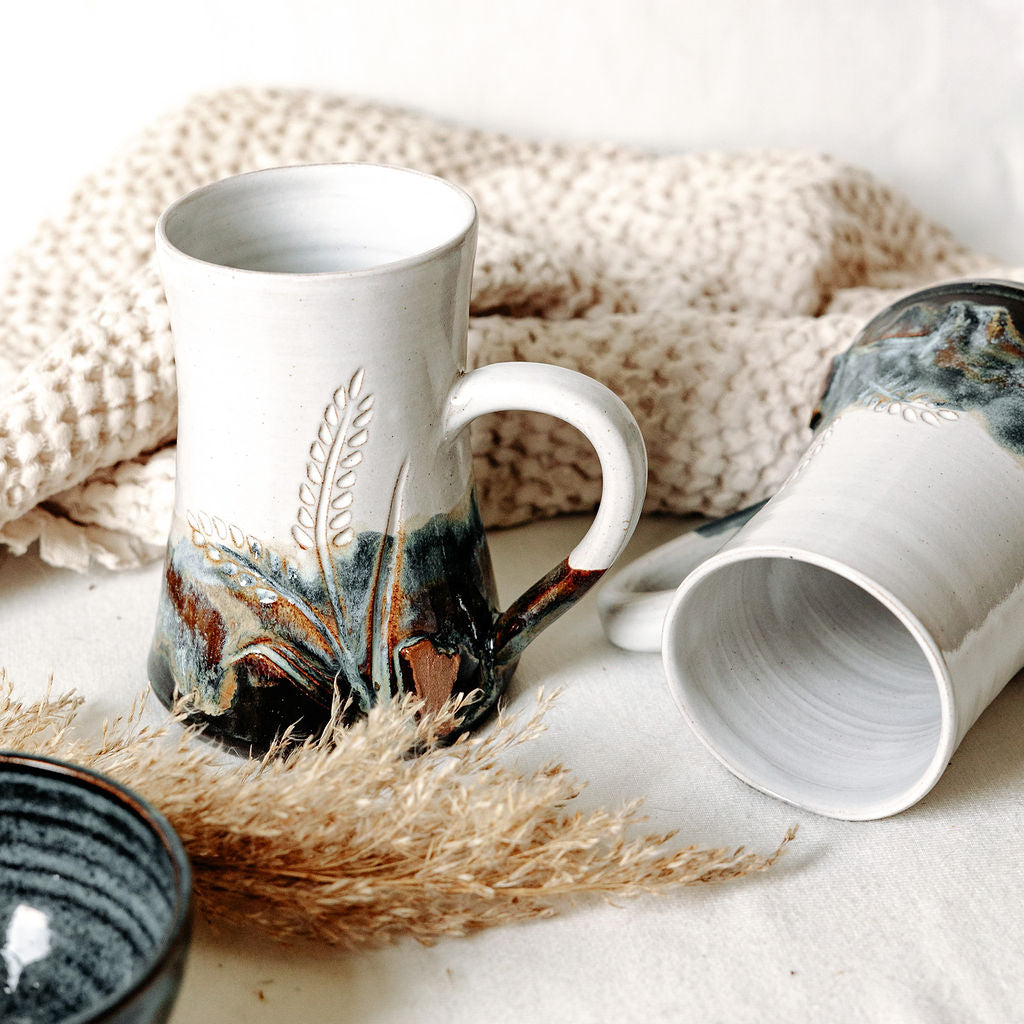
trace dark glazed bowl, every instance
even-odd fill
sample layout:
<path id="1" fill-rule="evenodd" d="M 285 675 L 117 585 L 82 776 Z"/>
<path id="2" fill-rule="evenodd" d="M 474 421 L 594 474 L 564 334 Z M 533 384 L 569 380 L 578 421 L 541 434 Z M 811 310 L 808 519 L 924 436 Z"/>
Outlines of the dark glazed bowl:
<path id="1" fill-rule="evenodd" d="M 167 1020 L 180 984 L 190 937 L 191 911 L 191 872 L 182 844 L 163 816 L 130 790 L 93 771 L 40 756 L 0 751 L 0 1020 L 5 1024 L 161 1024 Z"/>

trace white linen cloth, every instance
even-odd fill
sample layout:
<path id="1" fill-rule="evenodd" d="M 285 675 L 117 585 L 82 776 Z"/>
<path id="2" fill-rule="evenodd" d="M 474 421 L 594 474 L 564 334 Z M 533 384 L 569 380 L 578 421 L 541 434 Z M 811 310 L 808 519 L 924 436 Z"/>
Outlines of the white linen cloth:
<path id="1" fill-rule="evenodd" d="M 200 925 L 173 1024 L 292 1024 L 296 1022 L 398 1024 L 442 1018 L 450 1024 L 593 1024 L 713 1024 L 955 1024 L 1019 1022 L 1024 998 L 1024 878 L 1019 861 L 1024 842 L 1024 686 L 1013 681 L 969 734 L 935 789 L 916 806 L 896 817 L 858 824 L 825 819 L 784 805 L 737 782 L 693 737 L 671 701 L 657 657 L 615 650 L 603 637 L 591 595 L 528 648 L 512 686 L 511 711 L 532 709 L 536 686 L 563 688 L 541 740 L 521 750 L 524 761 L 562 760 L 589 783 L 578 800 L 588 807 L 645 797 L 651 830 L 680 829 L 679 841 L 772 849 L 790 824 L 800 824 L 799 836 L 774 870 L 732 883 L 686 890 L 677 897 L 586 903 L 551 919 L 497 928 L 425 949 L 412 941 L 369 953 L 342 955 L 306 946 L 282 949 L 239 934 L 214 934 Z M 85 728 L 98 730 L 101 720 L 123 710 L 145 681 L 145 658 L 155 613 L 160 570 L 155 566 L 115 574 L 98 568 L 80 576 L 45 565 L 35 556 L 0 555 L 0 651 L 21 696 L 39 695 L 52 671 L 57 689 L 76 685 L 87 698 Z M 578 516 L 491 533 L 497 576 L 507 600 L 568 551 L 587 523 Z M 688 525 L 671 517 L 643 520 L 627 559 L 673 536 Z"/>

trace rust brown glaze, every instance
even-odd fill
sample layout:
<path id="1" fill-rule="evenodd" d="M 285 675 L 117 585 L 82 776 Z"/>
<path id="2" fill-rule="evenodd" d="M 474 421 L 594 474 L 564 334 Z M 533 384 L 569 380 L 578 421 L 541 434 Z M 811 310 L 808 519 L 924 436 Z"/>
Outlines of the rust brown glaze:
<path id="1" fill-rule="evenodd" d="M 454 691 L 457 684 L 461 659 L 459 654 L 445 654 L 438 651 L 430 639 L 424 638 L 402 648 L 399 655 L 403 666 L 403 679 L 411 690 L 424 700 L 427 708 L 435 711 L 442 707 Z"/>
<path id="2" fill-rule="evenodd" d="M 169 547 L 165 580 L 149 667 L 153 690 L 169 705 L 178 691 L 188 699 L 190 720 L 234 749 L 262 751 L 290 725 L 298 737 L 320 731 L 326 725 L 335 696 L 346 702 L 348 717 L 355 718 L 380 701 L 413 691 L 435 708 L 451 696 L 481 691 L 483 698 L 469 707 L 462 727 L 469 728 L 494 706 L 511 674 L 511 666 L 492 664 L 490 639 L 498 614 L 493 573 L 475 500 L 469 499 L 459 508 L 391 536 L 364 530 L 336 557 L 331 569 L 335 593 L 344 597 L 333 606 L 318 566 L 301 571 L 250 537 L 240 549 L 229 540 L 184 532 Z"/>
<path id="3" fill-rule="evenodd" d="M 475 501 L 470 498 L 459 508 L 392 535 L 363 531 L 334 559 L 332 584 L 337 597 L 333 605 L 318 566 L 301 571 L 250 537 L 241 550 L 228 541 L 184 532 L 169 546 L 165 581 L 149 663 L 150 680 L 159 698 L 170 707 L 178 693 L 187 698 L 190 720 L 233 749 L 261 753 L 289 726 L 297 738 L 319 732 L 326 726 L 334 699 L 343 701 L 350 721 L 376 704 L 413 691 L 435 709 L 450 697 L 476 694 L 452 738 L 486 717 L 504 691 L 524 647 L 600 579 L 601 571 L 575 569 L 563 562 L 499 616 L 492 566 Z"/>
<path id="4" fill-rule="evenodd" d="M 178 610 L 182 621 L 192 632 L 203 637 L 203 653 L 208 664 L 215 664 L 222 656 L 227 637 L 227 630 L 223 619 L 217 610 L 204 594 L 191 586 L 169 560 L 165 568 L 165 582 L 168 595 Z"/>
<path id="5" fill-rule="evenodd" d="M 493 639 L 494 663 L 500 665 L 516 661 L 526 647 L 540 631 L 557 619 L 587 592 L 603 576 L 604 570 L 574 569 L 566 559 L 524 593 L 500 618 L 495 625 Z"/>

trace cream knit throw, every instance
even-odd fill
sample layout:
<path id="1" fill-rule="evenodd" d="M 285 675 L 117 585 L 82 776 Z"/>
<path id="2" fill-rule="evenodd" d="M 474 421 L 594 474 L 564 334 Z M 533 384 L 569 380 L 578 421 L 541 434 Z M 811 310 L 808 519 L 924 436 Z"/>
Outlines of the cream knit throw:
<path id="1" fill-rule="evenodd" d="M 937 279 L 989 271 L 992 267 L 867 174 L 809 153 L 769 152 L 659 156 L 609 146 L 536 143 L 442 124 L 401 111 L 308 91 L 235 90 L 199 98 L 152 127 L 105 169 L 85 180 L 60 217 L 48 223 L 11 263 L 0 301 L 0 540 L 19 553 L 37 538 L 47 562 L 82 569 L 94 558 L 110 567 L 133 566 L 161 551 L 173 493 L 174 369 L 166 306 L 150 260 L 153 225 L 166 204 L 197 185 L 246 170 L 289 163 L 358 160 L 402 164 L 438 174 L 465 186 L 478 203 L 482 219 L 469 342 L 473 364 L 520 358 L 560 363 L 596 376 L 622 396 L 639 420 L 651 454 L 648 511 L 723 513 L 763 497 L 777 487 L 808 438 L 807 418 L 831 356 L 846 346 L 865 318 L 899 292 Z M 505 414 L 474 425 L 477 483 L 486 521 L 499 526 L 595 505 L 601 491 L 598 461 L 579 434 L 559 421 L 527 414 Z"/>

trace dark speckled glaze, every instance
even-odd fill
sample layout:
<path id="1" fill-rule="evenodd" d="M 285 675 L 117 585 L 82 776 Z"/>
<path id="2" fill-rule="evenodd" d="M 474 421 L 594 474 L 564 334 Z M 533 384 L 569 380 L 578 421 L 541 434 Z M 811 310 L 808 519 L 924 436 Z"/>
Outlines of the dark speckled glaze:
<path id="1" fill-rule="evenodd" d="M 826 425 L 845 409 L 855 405 L 876 406 L 911 405 L 926 422 L 945 411 L 959 410 L 979 414 L 995 440 L 1016 454 L 1024 457 L 1024 284 L 994 280 L 970 280 L 936 286 L 911 294 L 882 311 L 865 326 L 848 350 L 834 360 L 831 376 L 810 424 L 815 429 Z"/>
<path id="2" fill-rule="evenodd" d="M 189 941 L 191 914 L 191 872 L 181 843 L 165 819 L 136 795 L 99 774 L 47 758 L 0 751 L 0 1020 L 5 1024 L 161 1024 L 168 1019 L 179 987 Z"/>
<path id="3" fill-rule="evenodd" d="M 242 753 L 265 751 L 287 728 L 295 738 L 320 733 L 328 723 L 335 698 L 341 698 L 350 720 L 403 693 L 414 693 L 434 708 L 453 696 L 475 695 L 449 740 L 478 723 L 495 706 L 527 644 L 592 586 L 603 572 L 572 569 L 563 562 L 500 615 L 491 563 L 476 503 L 470 497 L 465 506 L 393 535 L 364 530 L 332 558 L 325 573 L 298 567 L 252 537 L 239 543 L 195 530 L 170 543 L 148 672 L 155 694 L 170 707 L 179 693 L 187 694 L 188 720 L 228 747 Z M 340 598 L 332 601 L 330 583 Z"/>

